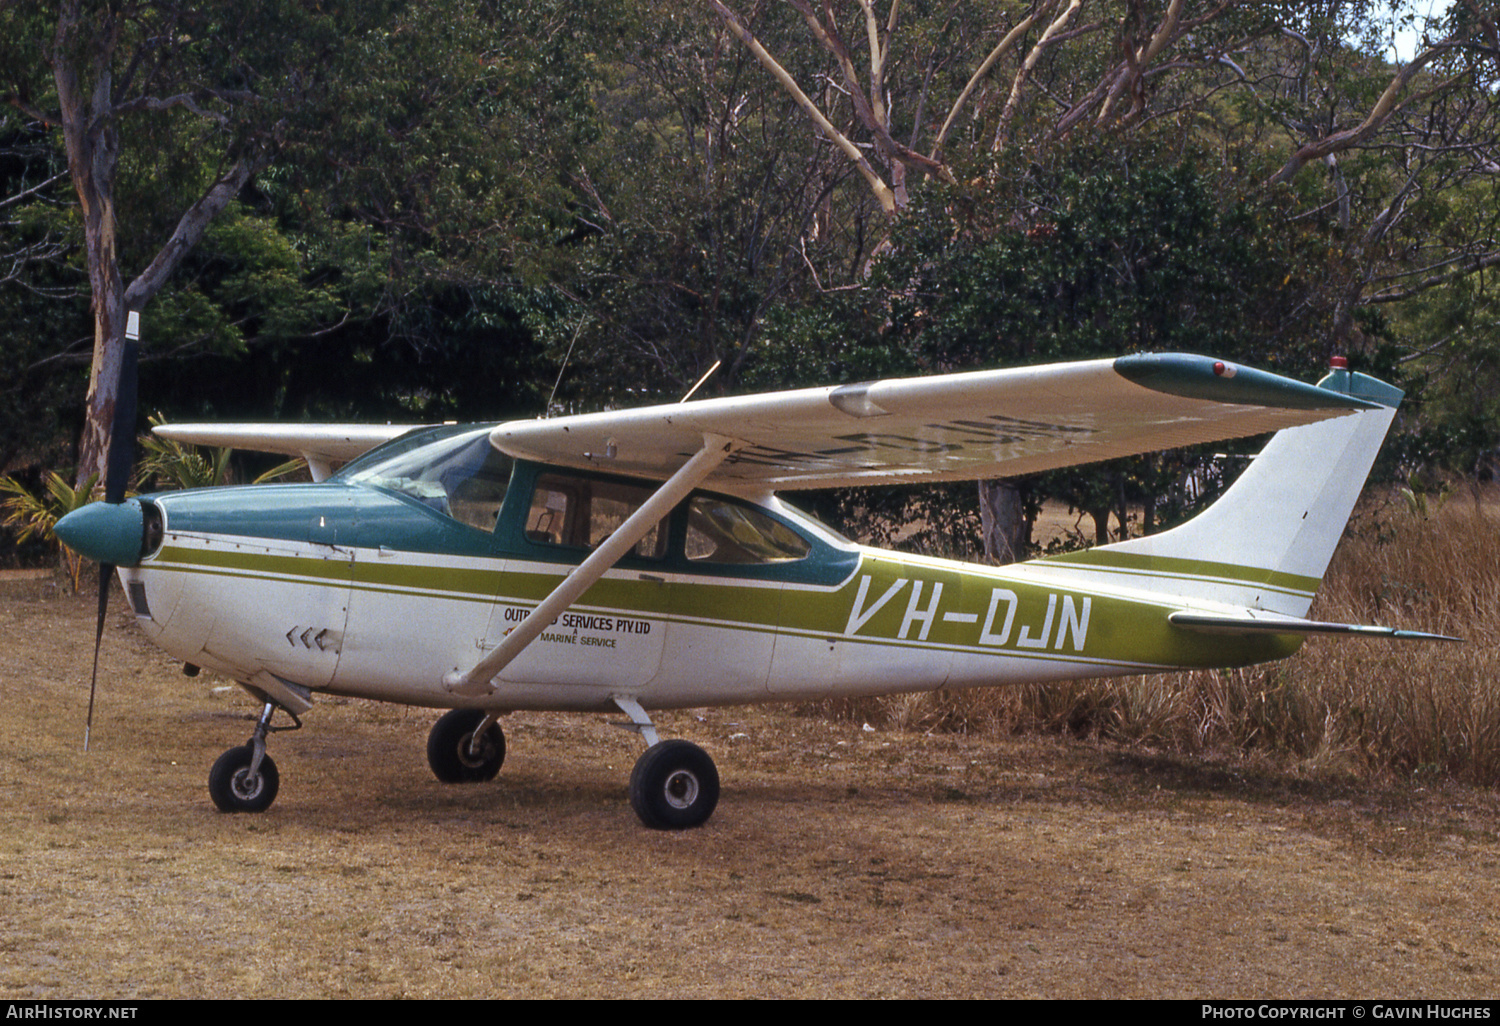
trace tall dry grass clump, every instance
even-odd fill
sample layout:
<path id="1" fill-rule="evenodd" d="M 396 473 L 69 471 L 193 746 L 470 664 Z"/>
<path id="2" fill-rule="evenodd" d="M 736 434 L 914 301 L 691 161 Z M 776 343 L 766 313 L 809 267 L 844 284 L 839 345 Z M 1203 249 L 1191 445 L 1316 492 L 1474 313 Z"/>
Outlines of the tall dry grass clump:
<path id="1" fill-rule="evenodd" d="M 1453 500 L 1429 518 L 1408 511 L 1389 518 L 1381 530 L 1367 530 L 1344 540 L 1312 613 L 1329 620 L 1383 623 L 1463 637 L 1462 644 L 1367 641 L 1341 644 L 1333 639 L 1308 644 L 1288 665 L 1288 676 L 1327 711 L 1323 747 L 1367 767 L 1408 773 L 1439 772 L 1474 783 L 1500 784 L 1500 691 L 1495 672 L 1500 651 L 1500 516 L 1493 507 Z"/>
<path id="2" fill-rule="evenodd" d="M 1290 660 L 1258 667 L 900 696 L 845 704 L 829 710 L 904 729 L 1066 733 L 1191 753 L 1232 751 L 1262 753 L 1296 768 L 1365 774 L 1439 774 L 1482 785 L 1500 784 L 1500 685 L 1495 671 L 1500 655 L 1500 509 L 1452 501 L 1430 517 L 1388 507 L 1359 517 L 1338 551 L 1310 615 L 1315 619 L 1394 626 L 1456 636 L 1464 643 L 1314 637 Z"/>

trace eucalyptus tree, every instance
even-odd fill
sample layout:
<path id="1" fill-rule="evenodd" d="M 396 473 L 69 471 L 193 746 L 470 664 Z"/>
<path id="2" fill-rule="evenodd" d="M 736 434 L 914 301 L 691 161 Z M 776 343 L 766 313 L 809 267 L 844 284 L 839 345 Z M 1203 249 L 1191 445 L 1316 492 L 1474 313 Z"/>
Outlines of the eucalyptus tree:
<path id="1" fill-rule="evenodd" d="M 1438 198 L 1461 189 L 1470 199 L 1486 195 L 1500 167 L 1494 8 L 1477 0 L 1458 0 L 1444 19 L 1418 25 L 1421 44 L 1409 61 L 1393 66 L 1381 54 L 1379 37 L 1389 5 L 1353 0 L 1315 4 L 1196 0 L 1038 0 L 950 5 L 894 0 L 790 0 L 735 9 L 729 0 L 703 0 L 725 34 L 749 53 L 796 106 L 796 117 L 890 220 L 867 244 L 870 258 L 901 248 L 908 231 L 900 226 L 920 193 L 931 193 L 948 241 L 969 253 L 975 205 L 999 204 L 1002 234 L 1045 236 L 1058 224 L 1057 212 L 1038 200 L 1052 171 L 1068 167 L 1078 146 L 1100 143 L 1165 164 L 1189 160 L 1217 179 L 1224 213 L 1245 200 L 1276 219 L 1259 238 L 1269 253 L 1300 253 L 1287 260 L 1285 310 L 1305 320 L 1305 337 L 1269 355 L 1301 364 L 1340 348 L 1377 361 L 1378 309 L 1484 271 L 1500 256 L 1490 224 L 1498 208 L 1488 197 L 1462 212 Z M 929 355 L 958 362 L 1005 356 L 1001 347 L 951 349 Z M 1313 237 L 1323 248 L 1315 279 L 1302 288 L 1299 266 Z M 1098 339 L 1100 354 L 1142 340 L 1141 332 L 1106 315 L 1121 330 L 1113 340 Z M 871 302 L 889 303 L 910 286 L 896 282 Z M 803 23 L 801 35 L 788 34 L 782 21 L 789 10 Z M 1129 193 L 1150 176 L 1125 176 L 1116 187 Z M 1253 347 L 1230 338 L 1228 355 L 1249 355 Z M 928 309 L 923 323 L 935 330 L 939 320 Z M 1023 281 L 1009 295 L 1031 295 Z"/>
<path id="2" fill-rule="evenodd" d="M 253 177 L 273 163 L 295 125 L 295 115 L 316 103 L 326 87 L 324 68 L 337 48 L 381 21 L 391 5 L 378 3 L 312 5 L 288 1 L 253 5 L 175 0 L 6 0 L 0 8 L 0 88 L 9 107 L 59 136 L 76 201 L 92 301 L 94 336 L 87 414 L 78 471 L 82 477 L 101 469 L 117 397 L 127 311 L 142 311 L 208 229 Z M 146 246 L 147 257 L 126 276 L 121 264 L 119 177 L 125 168 L 144 176 L 183 162 L 195 166 L 198 180 L 184 184 L 174 222 Z"/>
<path id="3" fill-rule="evenodd" d="M 559 278 L 573 304 L 551 333 L 558 357 L 570 354 L 559 393 L 570 402 L 630 402 L 645 396 L 678 398 L 716 363 L 720 367 L 704 386 L 706 392 L 739 388 L 752 363 L 767 316 L 825 281 L 836 284 L 847 279 L 846 258 L 861 247 L 859 232 L 876 230 L 869 209 L 831 212 L 830 199 L 850 172 L 829 162 L 793 116 L 796 110 L 747 54 L 705 34 L 710 20 L 694 6 L 621 3 L 595 5 L 593 36 L 597 136 L 564 176 L 574 193 L 574 224 L 558 251 L 572 263 Z"/>
<path id="4" fill-rule="evenodd" d="M 23 173 L 0 152 L 0 215 L 34 225 L 13 265 L 19 291 L 0 296 L 44 311 L 43 292 L 74 316 L 81 283 L 92 330 L 48 330 L 45 352 L 6 353 L 3 369 L 15 387 L 82 361 L 91 367 L 79 474 L 97 466 L 106 444 L 126 313 L 153 304 L 143 353 L 155 378 L 222 410 L 234 389 L 253 384 L 285 411 L 393 415 L 406 399 L 441 417 L 516 393 L 526 366 L 529 312 L 543 310 L 560 239 L 571 230 L 570 154 L 589 131 L 588 51 L 577 27 L 589 13 L 555 0 L 499 5 L 478 0 L 239 4 L 169 0 L 0 0 L 0 95 L 7 118 L 0 132 L 46 154 Z M 0 256 L 24 236 L 6 233 Z"/>

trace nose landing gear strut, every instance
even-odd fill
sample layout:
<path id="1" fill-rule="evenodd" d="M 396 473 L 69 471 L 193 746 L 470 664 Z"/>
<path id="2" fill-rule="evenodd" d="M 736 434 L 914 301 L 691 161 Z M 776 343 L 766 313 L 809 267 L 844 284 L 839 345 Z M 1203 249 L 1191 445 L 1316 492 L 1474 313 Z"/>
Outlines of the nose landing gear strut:
<path id="1" fill-rule="evenodd" d="M 279 776 L 275 763 L 266 753 L 266 738 L 270 732 L 297 729 L 302 725 L 295 715 L 288 711 L 293 721 L 292 726 L 272 727 L 271 720 L 279 706 L 273 702 L 266 702 L 253 734 L 245 745 L 229 749 L 214 763 L 209 775 L 208 785 L 211 798 L 218 809 L 225 813 L 261 812 L 269 808 L 278 793 Z"/>

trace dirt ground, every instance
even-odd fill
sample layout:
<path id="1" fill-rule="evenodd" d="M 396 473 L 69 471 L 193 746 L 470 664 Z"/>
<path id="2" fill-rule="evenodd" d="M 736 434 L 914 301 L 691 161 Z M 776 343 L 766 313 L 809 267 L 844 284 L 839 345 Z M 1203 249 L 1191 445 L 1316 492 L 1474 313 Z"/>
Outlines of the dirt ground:
<path id="1" fill-rule="evenodd" d="M 528 714 L 506 718 L 509 757 L 498 781 L 478 786 L 440 786 L 425 767 L 425 733 L 435 713 L 357 702 L 325 701 L 305 718 L 306 729 L 272 737 L 282 796 L 263 816 L 219 815 L 204 788 L 212 759 L 249 735 L 253 705 L 238 689 L 206 676 L 190 679 L 138 635 L 118 599 L 106 634 L 92 751 L 81 753 L 92 633 L 92 600 L 60 597 L 48 581 L 10 580 L 0 593 L 0 998 L 307 997 L 854 997 L 1490 998 L 1500 969 L 1499 795 L 1445 784 L 1306 779 L 1232 758 L 1204 761 L 1062 739 L 897 734 L 808 718 L 782 708 L 712 710 L 661 717 L 662 736 L 688 736 L 716 756 L 725 785 L 718 812 L 704 829 L 653 833 L 635 821 L 625 791 L 638 740 L 597 717 Z"/>

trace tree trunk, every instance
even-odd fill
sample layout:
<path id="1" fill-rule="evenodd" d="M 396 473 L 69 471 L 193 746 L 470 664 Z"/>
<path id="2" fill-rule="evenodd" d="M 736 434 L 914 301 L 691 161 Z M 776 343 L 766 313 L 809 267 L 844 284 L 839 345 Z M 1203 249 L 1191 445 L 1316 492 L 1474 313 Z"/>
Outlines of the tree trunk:
<path id="1" fill-rule="evenodd" d="M 1102 546 L 1110 543 L 1109 520 L 1112 511 L 1108 505 L 1102 507 L 1088 510 L 1088 514 L 1093 520 L 1095 527 L 1095 546 Z"/>
<path id="2" fill-rule="evenodd" d="M 121 19 L 92 10 L 85 12 L 81 0 L 67 0 L 62 4 L 49 61 L 59 97 L 59 115 L 72 179 L 79 198 L 93 303 L 95 341 L 76 479 L 79 485 L 95 472 L 104 481 L 126 343 L 124 335 L 128 310 L 141 311 L 165 284 L 183 258 L 199 242 L 209 226 L 255 174 L 271 165 L 283 127 L 278 124 L 265 136 L 227 156 L 226 168 L 211 188 L 185 211 L 174 231 L 144 271 L 126 289 L 118 262 L 114 192 L 120 153 L 119 111 L 112 72 Z M 187 102 L 181 96 L 144 105 L 155 109 Z"/>
<path id="3" fill-rule="evenodd" d="M 1030 539 L 1031 524 L 1026 518 L 1020 491 L 1008 480 L 979 481 L 980 512 L 984 551 L 987 558 L 999 565 L 1024 560 Z"/>
<path id="4" fill-rule="evenodd" d="M 58 95 L 63 133 L 71 177 L 79 197 L 93 304 L 95 340 L 76 484 L 97 472 L 103 480 L 124 345 L 124 289 L 117 258 L 114 187 L 119 155 L 119 133 L 112 111 L 113 78 L 110 69 L 114 40 L 113 26 L 93 25 L 77 0 L 62 5 L 51 60 Z"/>

